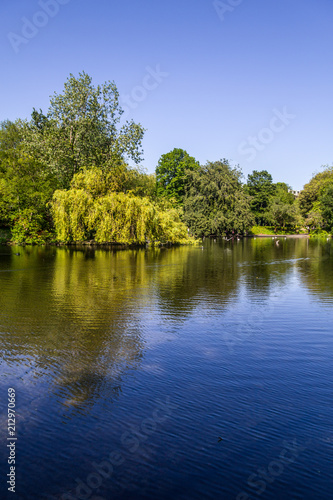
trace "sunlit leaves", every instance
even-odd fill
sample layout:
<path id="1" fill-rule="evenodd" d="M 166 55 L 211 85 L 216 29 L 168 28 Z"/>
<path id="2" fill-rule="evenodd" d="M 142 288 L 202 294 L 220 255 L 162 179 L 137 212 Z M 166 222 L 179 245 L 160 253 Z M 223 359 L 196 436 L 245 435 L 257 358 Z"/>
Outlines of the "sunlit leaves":
<path id="1" fill-rule="evenodd" d="M 166 243 L 183 243 L 190 242 L 186 227 L 181 221 L 177 210 L 164 211 L 146 197 L 139 197 L 129 193 L 111 191 L 112 181 L 112 176 L 104 178 L 96 169 L 86 171 L 75 176 L 72 182 L 72 188 L 68 190 L 59 190 L 55 192 L 52 203 L 52 213 L 58 239 L 63 242 L 80 241 L 91 239 L 99 243 L 110 242 L 127 244 Z"/>

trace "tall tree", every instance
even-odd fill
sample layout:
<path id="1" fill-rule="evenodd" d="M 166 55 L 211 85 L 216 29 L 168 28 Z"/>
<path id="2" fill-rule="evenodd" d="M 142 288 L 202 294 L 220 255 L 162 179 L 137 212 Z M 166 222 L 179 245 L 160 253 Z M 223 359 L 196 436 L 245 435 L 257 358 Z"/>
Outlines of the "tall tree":
<path id="1" fill-rule="evenodd" d="M 204 166 L 187 173 L 187 190 L 184 202 L 184 220 L 188 225 L 192 233 L 196 236 L 210 236 L 208 235 L 220 236 L 224 234 L 243 233 L 252 227 L 254 221 L 250 208 L 250 198 L 244 191 L 241 182 L 242 172 L 237 168 L 232 168 L 229 164 L 228 159 L 215 162 L 209 162 Z"/>
<path id="2" fill-rule="evenodd" d="M 52 96 L 47 114 L 43 115 L 42 111 L 33 111 L 31 120 L 27 127 L 26 138 L 26 143 L 32 155 L 36 156 L 58 175 L 59 187 L 68 188 L 73 175 L 86 167 L 95 166 L 101 168 L 106 168 L 115 162 L 126 159 L 130 159 L 136 163 L 140 163 L 142 156 L 142 148 L 141 143 L 144 132 L 142 126 L 131 121 L 121 125 L 120 122 L 123 111 L 119 103 L 119 93 L 114 82 L 107 82 L 96 87 L 92 84 L 92 78 L 83 71 L 77 78 L 71 74 L 65 83 L 63 92 Z"/>
<path id="3" fill-rule="evenodd" d="M 256 219 L 257 224 L 262 225 L 267 224 L 267 212 L 271 197 L 272 197 L 275 191 L 275 185 L 274 187 L 272 176 L 266 170 L 260 171 L 253 170 L 252 174 L 248 174 L 247 186 L 248 192 L 252 199 L 251 203 L 251 207 Z"/>
<path id="4" fill-rule="evenodd" d="M 156 168 L 156 174 L 157 196 L 164 197 L 174 201 L 177 205 L 183 202 L 185 194 L 186 171 L 193 171 L 199 168 L 199 163 L 184 150 L 175 148 L 174 150 L 166 154 L 162 155 Z"/>

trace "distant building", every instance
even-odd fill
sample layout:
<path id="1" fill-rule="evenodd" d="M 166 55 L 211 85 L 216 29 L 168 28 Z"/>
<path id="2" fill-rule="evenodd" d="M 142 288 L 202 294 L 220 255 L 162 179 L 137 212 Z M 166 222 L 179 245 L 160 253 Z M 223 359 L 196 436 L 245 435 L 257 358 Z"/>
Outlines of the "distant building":
<path id="1" fill-rule="evenodd" d="M 300 195 L 301 191 L 302 190 L 295 190 L 289 189 L 288 192 L 293 194 L 296 198 Z"/>

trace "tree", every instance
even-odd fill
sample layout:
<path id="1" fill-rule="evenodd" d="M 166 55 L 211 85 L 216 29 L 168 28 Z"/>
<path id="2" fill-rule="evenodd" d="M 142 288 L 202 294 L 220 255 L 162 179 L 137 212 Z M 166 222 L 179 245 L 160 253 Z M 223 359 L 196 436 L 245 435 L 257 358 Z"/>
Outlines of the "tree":
<path id="1" fill-rule="evenodd" d="M 193 171 L 199 168 L 199 163 L 184 150 L 175 148 L 174 150 L 166 154 L 162 155 L 156 168 L 156 174 L 157 196 L 162 197 L 166 197 L 178 204 L 184 203 L 183 202 L 185 194 L 186 172 L 189 171 Z"/>
<path id="2" fill-rule="evenodd" d="M 43 115 L 42 111 L 33 110 L 31 121 L 27 125 L 25 136 L 26 145 L 33 156 L 39 158 L 51 171 L 56 173 L 59 183 L 59 187 L 68 188 L 73 175 L 83 169 L 93 166 L 106 169 L 116 161 L 130 159 L 137 163 L 141 162 L 142 156 L 141 142 L 144 132 L 142 126 L 131 121 L 120 126 L 120 122 L 123 111 L 119 103 L 119 95 L 115 82 L 107 82 L 96 87 L 92 84 L 92 78 L 83 71 L 78 78 L 71 74 L 65 83 L 63 92 L 52 96 L 47 114 Z"/>
<path id="3" fill-rule="evenodd" d="M 8 225 L 12 225 L 13 221 L 17 221 L 21 212 L 25 211 L 27 218 L 29 213 L 39 214 L 41 220 L 48 215 L 47 203 L 51 198 L 56 185 L 55 178 L 45 165 L 36 158 L 31 156 L 27 151 L 25 146 L 24 137 L 25 126 L 22 121 L 18 120 L 16 122 L 4 121 L 0 127 L 0 221 Z"/>
<path id="4" fill-rule="evenodd" d="M 266 215 L 271 198 L 275 191 L 275 187 L 273 183 L 272 177 L 266 170 L 260 171 L 253 170 L 253 173 L 248 175 L 247 185 L 247 189 L 249 194 L 252 198 L 251 207 L 256 219 L 256 223 L 260 225 L 264 225 L 267 221 L 267 217 Z"/>
<path id="5" fill-rule="evenodd" d="M 333 183 L 333 166 L 325 166 L 323 172 L 318 173 L 313 176 L 309 183 L 306 184 L 300 194 L 299 199 L 300 208 L 303 216 L 307 216 L 308 213 L 313 212 L 314 206 L 319 200 L 325 189 L 327 185 Z"/>
<path id="6" fill-rule="evenodd" d="M 294 204 L 285 203 L 277 197 L 274 197 L 270 205 L 269 209 L 267 213 L 267 218 L 272 225 L 286 227 L 284 226 L 288 225 L 294 226 L 303 224 L 303 220 L 300 213 L 298 205 Z"/>
<path id="7" fill-rule="evenodd" d="M 275 193 L 270 199 L 266 214 L 266 218 L 272 225 L 280 226 L 293 225 L 291 226 L 301 225 L 303 222 L 299 208 L 299 206 L 293 195 L 290 191 L 290 187 L 285 183 L 280 182 L 275 184 Z"/>
<path id="8" fill-rule="evenodd" d="M 52 212 L 58 239 L 65 242 L 93 239 L 99 243 L 112 242 L 127 244 L 144 244 L 148 241 L 154 244 L 159 243 L 191 243 L 186 227 L 180 219 L 178 211 L 174 209 L 163 211 L 154 203 L 146 197 L 139 197 L 129 193 L 112 191 L 112 176 L 105 177 L 100 169 L 94 167 L 74 175 L 70 190 L 57 190 L 54 194 L 52 202 Z"/>
<path id="9" fill-rule="evenodd" d="M 242 175 L 241 171 L 237 168 L 232 168 L 229 164 L 228 159 L 215 162 L 209 162 L 204 166 L 192 171 L 188 172 L 186 181 L 187 189 L 184 202 L 184 220 L 188 225 L 192 233 L 196 236 L 210 236 L 208 235 L 220 236 L 224 234 L 243 233 L 252 227 L 254 221 L 250 208 L 250 198 L 244 191 L 240 180 Z"/>
<path id="10" fill-rule="evenodd" d="M 333 231 L 333 183 L 327 186 L 324 190 L 320 198 L 321 210 L 322 215 L 324 223 L 324 227 L 329 231 Z"/>

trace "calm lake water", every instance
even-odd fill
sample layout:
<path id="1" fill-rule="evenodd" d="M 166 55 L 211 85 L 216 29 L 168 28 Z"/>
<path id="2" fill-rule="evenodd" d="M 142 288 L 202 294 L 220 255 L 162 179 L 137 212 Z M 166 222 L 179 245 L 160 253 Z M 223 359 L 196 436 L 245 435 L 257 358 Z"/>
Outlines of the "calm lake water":
<path id="1" fill-rule="evenodd" d="M 1 433 L 1 498 L 20 500 L 106 500 L 115 499 L 146 500 L 247 499 L 319 500 L 333 498 L 332 458 L 333 434 L 333 242 L 282 238 L 279 245 L 269 238 L 233 242 L 205 241 L 203 246 L 170 249 L 130 250 L 18 247 L 0 247 Z M 16 452 L 16 495 L 7 492 L 7 391 L 10 386 L 16 390 L 17 433 Z"/>

